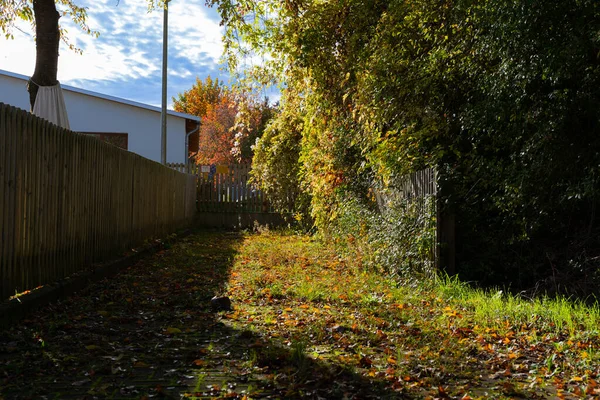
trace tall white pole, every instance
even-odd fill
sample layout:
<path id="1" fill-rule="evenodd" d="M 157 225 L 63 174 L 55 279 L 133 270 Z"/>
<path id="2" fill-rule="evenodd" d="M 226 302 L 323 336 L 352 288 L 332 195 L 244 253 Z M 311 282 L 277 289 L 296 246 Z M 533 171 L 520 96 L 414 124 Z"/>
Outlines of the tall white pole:
<path id="1" fill-rule="evenodd" d="M 166 0 L 164 8 L 163 31 L 163 47 L 162 70 L 162 97 L 161 120 L 161 163 L 166 166 L 167 162 L 167 70 L 168 48 L 168 0 Z"/>

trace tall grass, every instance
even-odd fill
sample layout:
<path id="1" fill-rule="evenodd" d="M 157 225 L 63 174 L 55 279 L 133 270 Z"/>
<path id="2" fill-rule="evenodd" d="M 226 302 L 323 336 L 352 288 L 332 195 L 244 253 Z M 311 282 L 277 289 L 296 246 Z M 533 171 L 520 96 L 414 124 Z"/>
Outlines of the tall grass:
<path id="1" fill-rule="evenodd" d="M 445 299 L 463 307 L 472 312 L 473 322 L 478 325 L 493 328 L 498 328 L 506 326 L 534 325 L 541 329 L 559 334 L 567 334 L 572 338 L 599 334 L 600 320 L 600 309 L 598 304 L 588 305 L 581 301 L 560 296 L 553 298 L 545 296 L 531 299 L 498 290 L 486 290 L 473 287 L 455 277 L 446 277 L 437 278 L 434 290 Z"/>

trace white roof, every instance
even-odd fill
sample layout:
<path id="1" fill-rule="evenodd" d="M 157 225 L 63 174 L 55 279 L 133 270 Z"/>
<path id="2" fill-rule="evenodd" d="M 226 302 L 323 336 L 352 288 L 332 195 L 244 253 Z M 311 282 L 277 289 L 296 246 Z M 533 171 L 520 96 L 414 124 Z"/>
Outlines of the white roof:
<path id="1" fill-rule="evenodd" d="M 61 89 L 68 91 L 102 99 L 145 109 L 161 113 L 161 108 L 154 106 L 108 95 L 95 92 L 71 86 L 67 85 L 61 84 Z M 201 118 L 190 114 L 182 113 L 171 110 L 167 110 L 167 114 L 178 117 L 194 120 L 199 122 Z M 3 75 L 22 80 L 29 81 L 29 77 L 0 69 L 0 75 Z"/>

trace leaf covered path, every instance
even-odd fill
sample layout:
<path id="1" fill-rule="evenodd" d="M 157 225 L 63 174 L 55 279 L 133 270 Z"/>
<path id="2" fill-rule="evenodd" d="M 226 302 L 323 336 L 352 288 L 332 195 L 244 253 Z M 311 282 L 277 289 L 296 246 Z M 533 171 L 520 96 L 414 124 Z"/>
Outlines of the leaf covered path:
<path id="1" fill-rule="evenodd" d="M 177 242 L 174 246 L 128 268 L 116 276 L 92 285 L 83 292 L 59 303 L 50 305 L 9 330 L 0 333 L 0 399 L 107 398 L 139 399 L 148 398 L 270 398 L 304 397 L 308 393 L 290 385 L 282 371 L 293 374 L 297 362 L 288 348 L 280 348 L 267 337 L 247 329 L 235 329 L 223 323 L 227 315 L 211 312 L 210 300 L 213 295 L 223 293 L 237 253 L 245 237 L 235 233 L 198 233 Z M 330 386 L 328 371 L 315 363 L 309 367 L 319 380 Z M 348 375 L 352 384 L 370 391 L 368 382 Z M 341 379 L 345 372 L 341 369 L 335 375 Z M 261 353 L 260 360 L 255 359 L 258 348 Z"/>
<path id="2" fill-rule="evenodd" d="M 404 398 L 589 398 L 600 394 L 596 380 L 598 376 L 598 333 L 578 326 L 557 327 L 558 320 L 545 326 L 543 318 L 518 321 L 499 315 L 480 325 L 471 306 L 456 300 L 456 293 L 441 293 L 414 286 L 401 286 L 392 281 L 348 266 L 336 253 L 308 237 L 275 233 L 252 234 L 199 232 L 182 239 L 162 251 L 64 301 L 49 306 L 8 330 L 0 333 L 0 399 L 105 398 L 141 399 L 148 398 L 311 398 L 335 399 Z M 211 313 L 210 297 L 225 293 L 233 300 L 234 312 Z"/>

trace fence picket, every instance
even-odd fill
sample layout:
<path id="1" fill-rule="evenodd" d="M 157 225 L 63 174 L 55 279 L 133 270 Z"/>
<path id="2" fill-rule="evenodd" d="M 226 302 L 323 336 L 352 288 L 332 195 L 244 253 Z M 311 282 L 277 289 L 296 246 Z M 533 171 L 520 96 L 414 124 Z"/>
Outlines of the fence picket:
<path id="1" fill-rule="evenodd" d="M 147 239 L 160 236 L 187 223 L 196 211 L 196 177 L 171 170 L 159 164 L 97 140 L 65 130 L 22 110 L 0 103 L 0 301 L 15 293 L 57 280 L 89 266 L 93 262 L 117 255 L 125 249 L 137 246 Z M 182 164 L 179 170 L 185 171 L 186 166 Z"/>
<path id="2" fill-rule="evenodd" d="M 274 212 L 263 192 L 252 185 L 248 183 L 251 165 L 249 164 L 232 164 L 234 165 L 213 166 L 219 171 L 226 170 L 226 172 L 204 173 L 199 165 L 195 167 L 198 177 L 197 200 L 197 210 L 203 212 Z"/>

